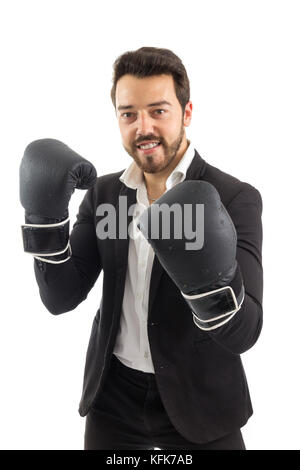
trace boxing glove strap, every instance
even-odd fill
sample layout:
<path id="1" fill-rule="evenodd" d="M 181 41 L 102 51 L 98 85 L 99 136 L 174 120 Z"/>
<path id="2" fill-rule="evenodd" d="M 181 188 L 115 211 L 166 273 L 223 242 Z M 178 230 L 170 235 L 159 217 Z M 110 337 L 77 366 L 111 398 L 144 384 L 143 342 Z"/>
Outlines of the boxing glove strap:
<path id="1" fill-rule="evenodd" d="M 71 258 L 72 252 L 70 242 L 68 242 L 68 244 L 66 248 L 60 252 L 59 252 L 52 256 L 46 257 L 47 258 L 43 257 L 37 256 L 37 254 L 33 254 L 33 255 L 36 259 L 47 263 L 54 264 L 60 264 L 65 262 Z"/>
<path id="2" fill-rule="evenodd" d="M 61 222 L 48 224 L 24 224 L 21 226 L 23 239 L 24 251 L 31 254 L 36 257 L 41 256 L 52 256 L 59 255 L 65 251 L 66 251 L 69 246 L 69 217 Z"/>
<path id="3" fill-rule="evenodd" d="M 187 302 L 196 316 L 203 324 L 210 323 L 236 313 L 240 308 L 244 299 L 244 288 L 239 268 L 238 266 L 235 275 L 230 285 L 202 293 L 190 295 L 181 292 Z M 235 291 L 239 291 L 238 295 L 236 295 Z"/>
<path id="4" fill-rule="evenodd" d="M 220 321 L 214 322 L 208 326 L 208 325 L 200 321 L 198 317 L 193 313 L 193 320 L 196 326 L 202 330 L 207 331 L 213 330 L 222 326 L 231 320 L 233 316 L 237 313 L 238 310 L 236 311 L 228 317 L 228 315 L 224 320 Z"/>
<path id="5" fill-rule="evenodd" d="M 244 286 L 242 289 L 242 294 L 243 296 L 241 301 L 239 303 L 239 299 L 240 298 L 236 299 L 238 303 L 238 308 L 237 308 L 233 311 L 225 315 L 208 320 L 204 321 L 201 321 L 192 311 L 193 315 L 193 320 L 197 327 L 205 331 L 208 331 L 213 330 L 222 326 L 231 320 L 234 316 L 240 309 L 243 303 L 244 299 Z M 219 320 L 224 317 L 226 318 L 221 321 Z"/>

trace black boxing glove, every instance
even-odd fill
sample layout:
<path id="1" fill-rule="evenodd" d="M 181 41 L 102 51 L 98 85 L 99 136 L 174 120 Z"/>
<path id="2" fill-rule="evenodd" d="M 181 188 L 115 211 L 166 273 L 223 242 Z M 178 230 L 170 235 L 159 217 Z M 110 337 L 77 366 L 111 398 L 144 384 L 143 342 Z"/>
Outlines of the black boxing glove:
<path id="1" fill-rule="evenodd" d="M 178 184 L 168 191 L 146 210 L 140 217 L 138 227 L 149 242 L 163 267 L 180 290 L 184 298 L 191 308 L 194 321 L 198 327 L 204 330 L 211 330 L 219 327 L 229 321 L 241 307 L 244 299 L 244 290 L 242 276 L 236 260 L 236 249 L 237 237 L 235 228 L 229 215 L 222 203 L 216 188 L 206 181 L 185 181 Z M 195 241 L 191 242 L 192 237 Z"/>
<path id="2" fill-rule="evenodd" d="M 20 167 L 20 197 L 21 203 L 25 210 L 25 223 L 22 228 L 24 251 L 30 253 L 39 260 L 51 263 L 59 263 L 67 261 L 71 255 L 71 251 L 69 243 L 69 224 L 68 207 L 71 196 L 75 188 L 87 189 L 95 183 L 97 174 L 93 165 L 60 141 L 53 139 L 41 139 L 32 142 L 26 147 Z"/>

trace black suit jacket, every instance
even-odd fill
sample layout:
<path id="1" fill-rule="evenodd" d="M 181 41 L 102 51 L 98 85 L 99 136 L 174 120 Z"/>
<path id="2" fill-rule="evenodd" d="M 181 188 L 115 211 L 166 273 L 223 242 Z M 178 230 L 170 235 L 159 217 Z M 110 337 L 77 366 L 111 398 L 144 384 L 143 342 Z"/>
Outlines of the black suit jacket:
<path id="1" fill-rule="evenodd" d="M 253 412 L 246 379 L 240 355 L 252 347 L 258 338 L 262 327 L 262 291 L 263 281 L 261 253 L 262 243 L 262 227 L 261 223 L 262 201 L 259 193 L 254 187 L 235 178 L 206 163 L 197 152 L 186 174 L 186 180 L 205 180 L 214 185 L 233 221 L 237 232 L 237 260 L 242 272 L 246 295 L 242 308 L 228 323 L 217 329 L 206 333 L 194 324 L 191 312 L 178 289 L 155 257 L 151 278 L 148 317 L 148 335 L 158 388 L 166 410 L 174 426 L 188 440 L 201 443 L 216 439 L 243 426 Z M 99 240 L 96 235 L 96 224 L 101 218 L 95 214 L 99 204 L 112 203 L 118 211 L 119 195 L 128 196 L 128 207 L 136 202 L 136 191 L 125 186 L 119 179 L 121 172 L 99 177 L 95 186 L 87 191 L 81 205 L 70 238 L 73 255 L 68 262 L 58 265 L 52 265 L 35 260 L 35 271 L 42 301 L 49 311 L 56 315 L 72 310 L 87 297 L 102 268 L 104 272 L 102 300 L 93 322 L 86 358 L 82 395 L 79 407 L 79 414 L 84 417 L 92 406 L 96 395 L 103 385 L 106 378 L 119 326 L 127 266 L 129 238 Z M 132 220 L 127 215 L 127 224 Z"/>

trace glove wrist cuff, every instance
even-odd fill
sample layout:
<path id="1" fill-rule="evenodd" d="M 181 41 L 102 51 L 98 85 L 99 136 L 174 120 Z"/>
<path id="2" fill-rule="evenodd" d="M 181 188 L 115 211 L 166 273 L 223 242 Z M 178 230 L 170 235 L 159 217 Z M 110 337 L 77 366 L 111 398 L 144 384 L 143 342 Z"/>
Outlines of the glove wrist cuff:
<path id="1" fill-rule="evenodd" d="M 24 251 L 31 254 L 36 257 L 41 256 L 53 256 L 60 255 L 66 251 L 69 247 L 69 217 L 66 219 L 57 223 L 45 224 L 25 224 L 21 225 Z"/>
<path id="2" fill-rule="evenodd" d="M 56 255 L 41 257 L 33 254 L 34 258 L 37 260 L 52 264 L 59 264 L 63 263 L 67 261 L 71 258 L 72 254 L 72 252 L 70 242 L 68 242 L 68 244 L 65 249 L 61 252 L 54 254 Z"/>
<path id="3" fill-rule="evenodd" d="M 238 264 L 235 275 L 230 284 L 213 290 L 197 294 L 189 295 L 181 292 L 186 301 L 190 306 L 195 317 L 199 319 L 201 323 L 210 327 L 214 321 L 229 317 L 231 318 L 241 307 L 244 300 L 244 288 L 241 273 Z"/>

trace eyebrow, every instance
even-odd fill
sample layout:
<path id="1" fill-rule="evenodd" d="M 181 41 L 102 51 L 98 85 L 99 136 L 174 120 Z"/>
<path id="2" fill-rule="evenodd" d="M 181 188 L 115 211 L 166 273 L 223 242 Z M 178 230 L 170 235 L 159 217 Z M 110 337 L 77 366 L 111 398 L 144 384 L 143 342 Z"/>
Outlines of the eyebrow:
<path id="1" fill-rule="evenodd" d="M 168 101 L 164 100 L 160 101 L 148 104 L 147 107 L 151 107 L 155 106 L 166 105 L 173 106 Z M 121 105 L 117 107 L 119 111 L 124 110 L 131 109 L 135 107 L 132 105 Z"/>

